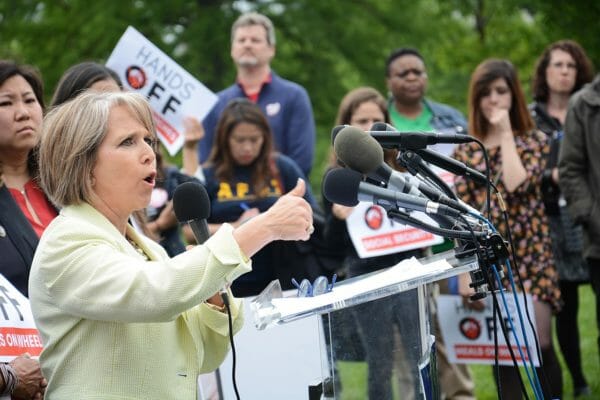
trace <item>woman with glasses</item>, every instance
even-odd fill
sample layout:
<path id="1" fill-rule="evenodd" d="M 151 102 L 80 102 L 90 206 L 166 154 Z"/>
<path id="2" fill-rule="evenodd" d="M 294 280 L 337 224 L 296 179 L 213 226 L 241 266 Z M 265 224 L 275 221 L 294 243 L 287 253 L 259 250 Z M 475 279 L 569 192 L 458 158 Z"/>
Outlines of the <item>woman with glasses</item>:
<path id="1" fill-rule="evenodd" d="M 205 184 L 211 203 L 211 215 L 208 221 L 210 233 L 216 231 L 221 224 L 226 223 L 238 226 L 266 211 L 283 195 L 295 187 L 299 179 L 305 180 L 304 175 L 294 161 L 282 154 L 274 152 L 272 136 L 268 121 L 258 106 L 246 99 L 234 99 L 226 106 L 217 123 L 215 137 L 211 153 L 207 162 L 204 166 Z M 237 279 L 232 285 L 232 291 L 236 296 L 241 297 L 257 295 L 273 280 L 279 278 L 290 262 L 278 256 L 282 246 L 295 244 L 275 243 L 264 248 L 253 257 L 253 271 Z M 292 288 L 291 277 L 299 279 L 306 277 L 300 272 L 296 275 L 289 273 L 290 278 L 280 279 L 283 288 Z M 308 186 L 304 198 L 315 208 L 316 204 Z"/>
<path id="2" fill-rule="evenodd" d="M 542 178 L 542 197 L 548 218 L 552 243 L 552 251 L 558 272 L 563 307 L 556 317 L 556 329 L 559 344 L 572 378 L 575 396 L 591 394 L 582 370 L 577 318 L 578 310 L 578 288 L 581 283 L 589 282 L 588 266 L 583 256 L 583 234 L 581 226 L 574 223 L 567 209 L 567 205 L 558 185 L 558 157 L 564 132 L 564 126 L 569 100 L 572 95 L 593 79 L 592 65 L 585 52 L 578 43 L 570 40 L 561 40 L 548 46 L 538 60 L 534 74 L 532 86 L 534 101 L 529 107 L 538 129 L 545 133 L 551 141 L 551 147 Z"/>

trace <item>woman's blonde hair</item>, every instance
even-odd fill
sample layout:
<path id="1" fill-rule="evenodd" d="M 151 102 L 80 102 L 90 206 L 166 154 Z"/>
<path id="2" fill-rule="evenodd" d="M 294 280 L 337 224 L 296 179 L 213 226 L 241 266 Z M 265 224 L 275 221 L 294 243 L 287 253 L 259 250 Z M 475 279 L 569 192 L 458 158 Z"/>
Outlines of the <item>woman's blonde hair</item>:
<path id="1" fill-rule="evenodd" d="M 155 127 L 151 111 L 146 99 L 139 94 L 123 92 L 101 92 L 89 91 L 51 110 L 44 119 L 39 153 L 40 173 L 40 185 L 54 203 L 61 207 L 78 204 L 91 201 L 93 196 L 92 181 L 92 172 L 95 165 L 99 147 L 107 134 L 109 115 L 112 108 L 118 106 L 126 106 L 133 116 L 150 132 L 155 133 Z"/>

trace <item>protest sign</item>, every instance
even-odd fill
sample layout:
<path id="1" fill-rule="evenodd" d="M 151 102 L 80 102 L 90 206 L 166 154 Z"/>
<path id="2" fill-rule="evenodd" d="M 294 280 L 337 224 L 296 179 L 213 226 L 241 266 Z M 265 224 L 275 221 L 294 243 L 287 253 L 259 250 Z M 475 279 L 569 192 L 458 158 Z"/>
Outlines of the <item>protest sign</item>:
<path id="1" fill-rule="evenodd" d="M 359 257 L 364 258 L 389 254 L 435 245 L 443 242 L 443 238 L 428 232 L 389 219 L 386 212 L 382 207 L 366 202 L 360 202 L 346 220 L 348 232 Z M 430 225 L 438 226 L 433 220 L 421 212 L 414 212 L 410 215 Z"/>
<path id="2" fill-rule="evenodd" d="M 451 295 L 440 295 L 437 299 L 439 323 L 446 347 L 449 362 L 454 363 L 489 364 L 494 364 L 496 352 L 494 338 L 492 300 L 491 295 L 484 299 L 486 306 L 481 312 L 464 307 L 461 296 Z M 534 333 L 528 322 L 521 292 L 517 295 L 519 306 L 522 312 L 529 351 L 527 351 L 515 301 L 512 293 L 504 293 L 509 312 L 507 315 L 503 305 L 501 305 L 503 317 L 507 323 L 509 316 L 520 346 L 520 352 L 511 329 L 509 333 L 509 339 L 520 366 L 524 358 L 529 366 L 529 356 L 535 366 L 540 366 L 536 351 Z M 513 365 L 508 346 L 501 332 L 499 322 L 497 322 L 498 342 L 498 357 L 500 365 Z M 527 295 L 527 306 L 534 324 L 534 312 L 531 297 Z M 498 292 L 499 303 L 503 303 Z M 506 324 L 510 330 L 510 325 Z"/>
<path id="3" fill-rule="evenodd" d="M 28 352 L 31 357 L 37 357 L 41 352 L 43 347 L 42 342 L 34 322 L 29 302 L 29 300 L 18 291 L 4 276 L 0 275 L 0 362 L 9 362 L 18 356 Z"/>
<path id="4" fill-rule="evenodd" d="M 142 94 L 147 97 L 152 109 L 156 124 L 158 137 L 166 148 L 170 155 L 176 154 L 184 144 L 184 128 L 183 121 L 184 117 L 189 116 L 202 120 L 215 104 L 218 97 L 130 25 L 118 42 L 107 62 L 106 66 L 116 71 L 122 81 L 126 89 Z"/>

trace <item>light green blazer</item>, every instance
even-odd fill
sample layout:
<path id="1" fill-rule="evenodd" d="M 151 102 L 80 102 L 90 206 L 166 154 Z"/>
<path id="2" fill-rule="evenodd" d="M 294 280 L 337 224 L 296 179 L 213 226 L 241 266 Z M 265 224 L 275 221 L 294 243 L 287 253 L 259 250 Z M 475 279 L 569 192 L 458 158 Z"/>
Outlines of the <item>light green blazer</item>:
<path id="1" fill-rule="evenodd" d="M 48 380 L 46 399 L 197 399 L 197 374 L 217 369 L 229 349 L 227 315 L 208 306 L 204 301 L 238 276 L 251 270 L 251 262 L 242 253 L 232 235 L 232 227 L 226 224 L 204 244 L 171 259 L 160 246 L 128 226 L 127 235 L 135 241 L 152 260 L 148 262 L 107 219 L 89 204 L 64 207 L 43 234 L 34 257 L 29 283 L 29 291 L 32 311 L 45 346 L 40 358 L 43 373 Z M 241 301 L 231 300 L 234 333 L 241 329 L 243 322 Z"/>

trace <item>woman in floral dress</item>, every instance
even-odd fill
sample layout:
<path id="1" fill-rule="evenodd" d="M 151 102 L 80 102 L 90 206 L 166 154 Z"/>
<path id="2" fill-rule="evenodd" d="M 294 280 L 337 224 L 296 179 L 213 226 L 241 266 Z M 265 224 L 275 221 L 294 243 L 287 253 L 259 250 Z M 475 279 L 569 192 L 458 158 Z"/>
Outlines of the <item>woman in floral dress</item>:
<path id="1" fill-rule="evenodd" d="M 528 111 L 515 68 L 508 60 L 487 59 L 478 66 L 471 77 L 469 92 L 469 132 L 483 142 L 489 156 L 491 179 L 504 199 L 513 241 L 513 250 L 518 262 L 518 271 L 526 291 L 533 296 L 537 333 L 542 355 L 542 368 L 537 370 L 544 393 L 544 398 L 560 398 L 562 394 L 562 382 L 560 366 L 553 347 L 551 331 L 552 315 L 560 309 L 560 292 L 551 251 L 547 220 L 540 194 L 540 180 L 545 156 L 549 149 L 548 141 L 543 133 L 537 131 Z M 459 178 L 456 182 L 456 191 L 463 200 L 473 206 L 483 210 L 486 202 L 486 187 Z M 502 397 L 508 399 L 521 399 L 521 390 L 516 369 L 510 366 L 500 368 L 500 382 Z M 454 155 L 457 160 L 467 163 L 481 171 L 486 171 L 482 151 L 479 146 L 472 143 L 458 147 Z M 496 196 L 492 196 L 491 211 L 491 221 L 504 238 L 508 237 L 500 206 Z M 516 280 L 516 271 L 512 270 Z"/>

